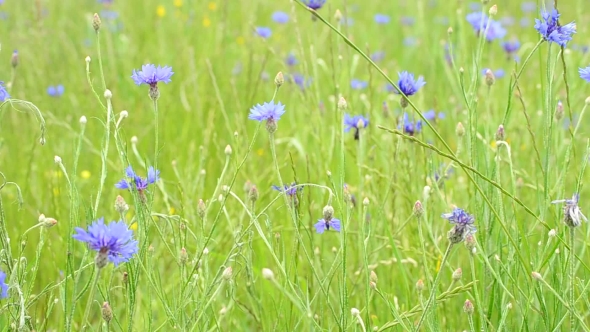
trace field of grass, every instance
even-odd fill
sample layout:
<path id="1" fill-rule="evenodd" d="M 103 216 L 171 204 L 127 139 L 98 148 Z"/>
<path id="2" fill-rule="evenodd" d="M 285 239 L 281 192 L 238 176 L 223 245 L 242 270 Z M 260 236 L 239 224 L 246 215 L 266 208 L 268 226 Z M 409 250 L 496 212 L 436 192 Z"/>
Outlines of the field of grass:
<path id="1" fill-rule="evenodd" d="M 590 146 L 586 116 L 590 85 L 577 71 L 590 65 L 590 41 L 585 0 L 471 2 L 434 0 L 394 1 L 327 0 L 317 11 L 308 8 L 320 0 L 118 0 L 106 1 L 0 0 L 0 141 L 0 331 L 504 331 L 590 331 L 590 230 L 584 221 L 589 190 L 585 186 Z M 535 29 L 535 19 L 556 6 L 561 14 L 555 34 L 577 31 L 563 48 L 552 35 L 545 38 Z M 159 83 L 137 85 L 149 64 L 170 66 L 173 74 L 158 72 Z M 271 109 L 276 117 L 266 121 L 249 120 L 250 114 Z M 399 77 L 406 71 L 427 82 L 421 87 Z M 280 101 L 285 113 L 277 119 Z"/>

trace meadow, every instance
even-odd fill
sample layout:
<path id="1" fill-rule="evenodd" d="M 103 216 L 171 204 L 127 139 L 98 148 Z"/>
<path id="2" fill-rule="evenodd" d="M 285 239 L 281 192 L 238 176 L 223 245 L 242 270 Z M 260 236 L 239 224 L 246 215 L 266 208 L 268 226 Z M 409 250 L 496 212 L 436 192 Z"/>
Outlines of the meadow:
<path id="1" fill-rule="evenodd" d="M 0 331 L 590 331 L 590 260 L 586 178 L 590 147 L 585 111 L 590 101 L 590 32 L 586 25 L 585 1 L 485 1 L 229 0 L 86 0 L 82 1 L 0 0 Z"/>

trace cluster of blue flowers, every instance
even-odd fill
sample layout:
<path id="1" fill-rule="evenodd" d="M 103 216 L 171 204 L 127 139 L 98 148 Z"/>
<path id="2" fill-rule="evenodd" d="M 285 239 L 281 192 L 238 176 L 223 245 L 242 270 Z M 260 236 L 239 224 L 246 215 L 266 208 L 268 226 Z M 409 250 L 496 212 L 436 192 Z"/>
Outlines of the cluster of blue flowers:
<path id="1" fill-rule="evenodd" d="M 494 40 L 503 38 L 507 32 L 500 22 L 494 20 L 490 18 L 485 14 L 481 12 L 474 12 L 467 15 L 467 21 L 469 22 L 478 36 L 483 30 L 485 33 L 485 37 L 488 42 L 490 42 Z"/>

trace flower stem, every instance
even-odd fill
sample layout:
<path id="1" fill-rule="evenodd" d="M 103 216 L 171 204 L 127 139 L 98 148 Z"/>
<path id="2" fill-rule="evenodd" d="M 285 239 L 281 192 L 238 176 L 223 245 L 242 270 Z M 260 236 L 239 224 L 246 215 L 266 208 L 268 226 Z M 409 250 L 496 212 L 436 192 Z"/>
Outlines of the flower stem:
<path id="1" fill-rule="evenodd" d="M 453 246 L 453 242 L 450 242 L 447 248 L 441 261 L 440 268 L 433 283 L 431 291 L 425 307 L 417 325 L 416 331 L 420 331 L 420 328 L 424 320 L 427 315 L 429 309 L 436 294 L 436 289 L 441 275 L 441 271 L 443 270 L 450 253 Z"/>
<path id="2" fill-rule="evenodd" d="M 158 106 L 157 99 L 154 99 L 153 102 L 155 121 L 155 146 L 154 159 L 153 166 L 156 171 L 157 169 L 157 163 L 159 147 L 159 127 L 158 110 Z"/>
<path id="3" fill-rule="evenodd" d="M 570 226 L 570 242 L 569 259 L 569 263 L 570 295 L 570 309 L 571 307 L 570 316 L 570 330 L 573 331 L 575 330 L 575 293 L 574 289 L 575 285 L 575 267 L 574 260 L 575 228 Z"/>
<path id="4" fill-rule="evenodd" d="M 100 273 L 102 269 L 101 268 L 97 268 L 97 272 L 94 276 L 94 280 L 92 281 L 92 285 L 90 289 L 90 293 L 86 305 L 82 323 L 82 331 L 86 330 L 87 326 L 88 325 L 86 325 L 91 306 L 94 298 L 96 287 L 98 283 Z"/>

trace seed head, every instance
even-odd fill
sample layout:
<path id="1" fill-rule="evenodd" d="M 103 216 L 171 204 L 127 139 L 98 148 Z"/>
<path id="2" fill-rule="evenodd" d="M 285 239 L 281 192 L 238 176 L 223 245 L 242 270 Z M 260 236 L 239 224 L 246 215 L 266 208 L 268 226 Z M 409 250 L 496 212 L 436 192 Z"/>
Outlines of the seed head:
<path id="1" fill-rule="evenodd" d="M 468 314 L 469 315 L 473 314 L 474 310 L 474 306 L 472 302 L 470 300 L 466 300 L 463 308 L 464 312 Z"/>
<path id="2" fill-rule="evenodd" d="M 474 250 L 476 246 L 476 242 L 475 238 L 473 234 L 468 234 L 465 239 L 465 245 L 467 249 L 471 252 L 473 252 L 473 248 Z"/>
<path id="3" fill-rule="evenodd" d="M 111 308 L 108 302 L 104 302 L 101 309 L 102 315 L 103 320 L 108 324 L 112 319 L 113 317 L 113 313 Z"/>
<path id="4" fill-rule="evenodd" d="M 554 238 L 556 235 L 556 231 L 555 229 L 551 229 L 548 233 L 548 235 L 550 238 Z"/>
<path id="5" fill-rule="evenodd" d="M 449 35 L 452 35 L 453 31 L 453 28 L 451 27 L 449 27 L 447 31 L 448 36 Z"/>
<path id="6" fill-rule="evenodd" d="M 564 109 L 563 104 L 560 100 L 559 102 L 558 100 L 555 112 L 555 119 L 558 121 L 562 119 L 564 115 Z"/>
<path id="7" fill-rule="evenodd" d="M 43 214 L 42 213 L 39 217 L 39 221 L 43 227 L 48 228 L 49 228 L 57 224 L 57 220 L 53 218 L 44 217 L 46 216 Z"/>
<path id="8" fill-rule="evenodd" d="M 586 105 L 590 105 L 590 97 L 588 97 L 585 99 L 585 103 Z"/>
<path id="9" fill-rule="evenodd" d="M 135 145 L 136 144 L 138 143 L 138 137 L 136 136 L 132 136 L 130 140 L 131 143 Z"/>
<path id="10" fill-rule="evenodd" d="M 85 61 L 88 65 L 91 61 L 91 60 L 90 56 L 87 56 L 85 59 Z"/>

